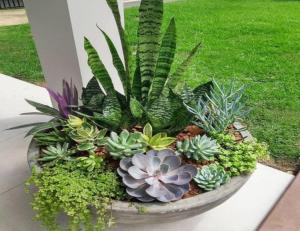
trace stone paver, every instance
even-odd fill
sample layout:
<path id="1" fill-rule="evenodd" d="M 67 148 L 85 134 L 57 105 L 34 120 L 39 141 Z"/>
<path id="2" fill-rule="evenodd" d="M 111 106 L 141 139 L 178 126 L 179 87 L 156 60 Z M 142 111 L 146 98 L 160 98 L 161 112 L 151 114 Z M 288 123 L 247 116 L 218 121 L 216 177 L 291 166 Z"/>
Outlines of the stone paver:
<path id="1" fill-rule="evenodd" d="M 46 118 L 34 116 L 28 117 L 21 117 L 17 115 L 21 112 L 27 112 L 32 110 L 23 99 L 25 97 L 37 101 L 50 104 L 50 100 L 45 89 L 2 75 L 0 78 L 0 98 L 5 100 L 0 100 L 0 107 L 6 110 L 1 110 L 0 123 L 0 156 L 2 161 L 0 161 L 0 231 L 40 231 L 45 230 L 37 223 L 32 221 L 33 213 L 30 207 L 30 196 L 25 194 L 23 190 L 23 183 L 30 173 L 26 161 L 26 155 L 29 139 L 23 140 L 26 129 L 11 131 L 5 131 L 6 128 L 26 122 L 32 122 L 38 120 L 45 120 Z M 254 231 L 259 225 L 293 179 L 293 176 L 259 164 L 258 168 L 250 179 L 240 191 L 222 205 L 206 213 L 190 219 L 168 224 L 137 225 L 131 226 L 118 225 L 110 231 L 154 231 L 158 230 L 169 231 L 182 231 L 184 229 L 190 231 Z M 5 107 L 10 108 L 7 111 Z"/>
<path id="2" fill-rule="evenodd" d="M 28 21 L 26 13 L 24 9 L 9 9 L 7 10 L 0 10 L 0 26 L 5 26 L 23 24 L 28 23 Z"/>

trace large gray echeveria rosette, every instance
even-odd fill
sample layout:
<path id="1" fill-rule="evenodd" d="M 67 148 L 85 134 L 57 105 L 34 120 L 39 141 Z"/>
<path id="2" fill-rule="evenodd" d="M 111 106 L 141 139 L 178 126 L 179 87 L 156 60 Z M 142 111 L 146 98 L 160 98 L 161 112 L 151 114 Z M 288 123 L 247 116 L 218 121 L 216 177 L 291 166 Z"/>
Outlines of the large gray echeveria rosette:
<path id="1" fill-rule="evenodd" d="M 181 199 L 186 192 L 188 192 L 190 188 L 189 183 L 197 175 L 197 169 L 191 165 L 182 164 L 180 157 L 176 156 L 172 150 L 167 149 L 160 151 L 153 150 L 149 151 L 145 154 L 137 154 L 130 158 L 125 158 L 120 161 L 120 167 L 118 168 L 118 172 L 126 186 L 126 190 L 129 195 L 143 202 L 151 202 L 157 200 L 161 202 L 169 202 Z"/>

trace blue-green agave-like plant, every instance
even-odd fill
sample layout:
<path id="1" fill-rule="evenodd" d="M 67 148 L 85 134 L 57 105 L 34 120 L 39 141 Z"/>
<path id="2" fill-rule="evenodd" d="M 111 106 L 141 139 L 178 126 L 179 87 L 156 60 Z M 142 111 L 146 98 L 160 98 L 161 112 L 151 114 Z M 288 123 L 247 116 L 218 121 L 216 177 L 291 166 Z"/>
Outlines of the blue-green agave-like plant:
<path id="1" fill-rule="evenodd" d="M 161 28 L 163 16 L 163 0 L 142 0 L 139 11 L 138 42 L 136 60 L 136 69 L 133 75 L 130 74 L 129 65 L 129 54 L 124 31 L 121 24 L 120 13 L 118 7 L 117 0 L 106 0 L 114 15 L 119 32 L 121 40 L 125 62 L 123 63 L 113 43 L 107 34 L 101 30 L 105 38 L 111 53 L 114 66 L 118 72 L 120 78 L 126 95 L 122 95 L 115 90 L 111 79 L 97 52 L 88 39 L 85 37 L 84 46 L 88 56 L 88 63 L 92 70 L 94 76 L 83 91 L 82 99 L 83 101 L 82 114 L 88 116 L 102 126 L 115 130 L 119 130 L 122 128 L 127 128 L 136 123 L 145 124 L 150 121 L 155 131 L 167 130 L 170 132 L 180 130 L 190 122 L 190 116 L 184 105 L 181 95 L 177 94 L 172 90 L 176 85 L 176 81 L 183 73 L 187 67 L 191 59 L 196 53 L 200 47 L 200 43 L 196 45 L 187 58 L 173 74 L 170 74 L 171 66 L 174 59 L 176 48 L 176 31 L 175 20 L 171 19 L 166 31 L 161 40 Z M 193 90 L 197 97 L 199 92 L 203 95 L 202 85 Z M 101 84 L 102 88 L 98 85 Z"/>

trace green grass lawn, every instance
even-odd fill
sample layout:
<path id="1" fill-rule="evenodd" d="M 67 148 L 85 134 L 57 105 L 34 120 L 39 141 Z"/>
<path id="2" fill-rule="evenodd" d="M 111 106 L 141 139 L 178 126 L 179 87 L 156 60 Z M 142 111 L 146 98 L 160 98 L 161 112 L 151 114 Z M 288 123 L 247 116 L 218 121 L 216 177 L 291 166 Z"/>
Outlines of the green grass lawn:
<path id="1" fill-rule="evenodd" d="M 175 61 L 176 65 L 180 63 L 197 42 L 203 41 L 203 49 L 195 59 L 183 80 L 194 86 L 198 83 L 213 78 L 224 81 L 235 80 L 240 84 L 248 84 L 248 103 L 253 109 L 248 119 L 248 123 L 253 133 L 259 140 L 268 142 L 273 156 L 282 159 L 294 160 L 300 156 L 300 16 L 300 1 L 266 0 L 185 0 L 165 5 L 165 18 L 164 29 L 171 17 L 176 16 L 178 35 L 178 52 Z M 39 82 L 43 81 L 42 73 L 34 47 L 28 25 L 0 27 L 0 72 L 31 82 Z M 137 9 L 133 8 L 126 11 L 126 26 L 129 37 L 129 43 L 136 46 Z"/>

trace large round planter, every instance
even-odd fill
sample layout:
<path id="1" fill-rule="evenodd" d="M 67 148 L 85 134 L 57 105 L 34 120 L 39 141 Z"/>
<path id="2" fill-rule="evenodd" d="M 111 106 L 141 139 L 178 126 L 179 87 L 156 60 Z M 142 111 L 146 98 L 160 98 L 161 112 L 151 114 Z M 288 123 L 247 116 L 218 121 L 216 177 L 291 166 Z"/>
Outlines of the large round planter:
<path id="1" fill-rule="evenodd" d="M 112 206 L 112 213 L 117 222 L 118 223 L 127 224 L 156 223 L 166 223 L 188 218 L 201 214 L 219 205 L 228 199 L 246 183 L 250 176 L 251 175 L 245 175 L 232 178 L 229 183 L 226 184 L 213 191 L 200 194 L 193 197 L 169 203 L 134 203 L 119 201 L 113 201 Z M 33 140 L 29 147 L 27 158 L 30 168 L 34 167 L 41 170 L 37 160 L 40 155 L 40 149 Z M 244 130 L 241 134 L 245 140 L 249 140 L 253 138 L 248 131 Z M 235 124 L 235 128 L 241 129 L 241 124 Z"/>

